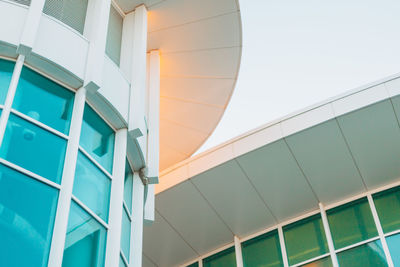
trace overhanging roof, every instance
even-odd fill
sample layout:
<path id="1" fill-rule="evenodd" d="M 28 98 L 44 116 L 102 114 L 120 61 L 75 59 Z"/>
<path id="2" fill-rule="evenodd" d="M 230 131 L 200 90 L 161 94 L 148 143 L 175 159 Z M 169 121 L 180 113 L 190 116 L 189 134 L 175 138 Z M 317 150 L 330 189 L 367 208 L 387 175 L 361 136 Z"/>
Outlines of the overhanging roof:
<path id="1" fill-rule="evenodd" d="M 400 74 L 362 87 L 271 123 L 252 131 L 172 167 L 161 174 L 160 183 L 156 188 L 156 219 L 153 225 L 144 229 L 144 266 L 175 266 L 185 263 L 226 244 L 232 243 L 234 235 L 243 237 L 314 210 L 318 210 L 318 202 L 328 205 L 400 180 Z"/>
<path id="2" fill-rule="evenodd" d="M 148 50 L 159 49 L 161 53 L 161 75 L 160 152 L 160 171 L 191 156 L 205 141 L 213 131 L 220 120 L 230 99 L 236 82 L 241 56 L 241 26 L 239 6 L 237 0 L 115 0 L 120 8 L 126 13 L 130 12 L 137 6 L 143 3 L 148 7 Z"/>

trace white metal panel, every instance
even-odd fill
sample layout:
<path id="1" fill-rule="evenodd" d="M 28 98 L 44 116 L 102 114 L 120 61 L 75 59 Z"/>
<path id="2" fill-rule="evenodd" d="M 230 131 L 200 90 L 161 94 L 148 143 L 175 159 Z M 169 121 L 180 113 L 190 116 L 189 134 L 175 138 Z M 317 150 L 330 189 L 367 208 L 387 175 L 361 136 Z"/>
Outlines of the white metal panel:
<path id="1" fill-rule="evenodd" d="M 400 95 L 398 96 L 397 96 L 391 99 L 392 105 L 393 103 L 393 108 L 394 108 L 397 120 L 398 120 L 400 126 Z"/>
<path id="2" fill-rule="evenodd" d="M 159 184 L 156 185 L 156 194 L 165 190 L 175 185 L 185 181 L 189 178 L 188 173 L 188 165 L 184 165 L 182 166 L 177 168 L 162 176 L 162 179 L 160 179 Z"/>
<path id="3" fill-rule="evenodd" d="M 236 158 L 269 207 L 274 215 L 280 222 L 296 216 L 310 210 L 318 208 L 318 202 L 313 193 L 309 185 L 301 172 L 284 141 L 281 140 Z"/>
<path id="4" fill-rule="evenodd" d="M 271 213 L 248 179 L 242 171 L 234 159 L 215 168 L 209 170 L 192 178 L 193 182 L 200 191 L 214 208 L 224 221 L 228 225 L 235 235 L 240 236 L 244 236 L 267 227 L 274 225 L 276 222 Z"/>
<path id="5" fill-rule="evenodd" d="M 335 119 L 324 123 L 291 136 L 287 138 L 287 142 L 305 174 L 309 180 L 320 201 L 326 204 L 363 192 L 365 189 L 360 175 L 348 149 Z"/>
<path id="6" fill-rule="evenodd" d="M 368 189 L 372 189 L 378 186 L 392 181 L 400 176 L 400 128 L 392 106 L 390 100 L 381 102 L 343 116 L 339 117 L 338 120 L 352 152 L 356 162 L 367 185 Z"/>
<path id="7" fill-rule="evenodd" d="M 390 97 L 394 97 L 398 95 L 400 95 L 400 78 L 399 78 L 392 80 L 385 83 L 385 85 L 388 91 Z"/>
<path id="8" fill-rule="evenodd" d="M 4 42 L 12 44 L 18 47 L 21 35 L 24 28 L 25 19 L 27 15 L 28 11 L 27 7 L 23 6 L 10 2 L 0 1 L 0 25 L 3 25 L 0 28 L 0 40 Z M 5 25 L 13 25 L 11 27 Z"/>
<path id="9" fill-rule="evenodd" d="M 157 195 L 156 205 L 156 209 L 182 236 L 200 255 L 210 250 L 214 249 L 231 242 L 233 237 L 232 233 L 194 186 L 189 180 L 165 191 Z"/>

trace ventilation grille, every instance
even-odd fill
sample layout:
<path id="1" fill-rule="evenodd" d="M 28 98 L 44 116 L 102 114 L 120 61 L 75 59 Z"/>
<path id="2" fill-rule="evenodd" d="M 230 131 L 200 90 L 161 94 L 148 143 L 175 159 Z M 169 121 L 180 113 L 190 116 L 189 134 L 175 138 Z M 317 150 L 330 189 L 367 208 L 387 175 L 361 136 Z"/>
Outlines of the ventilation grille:
<path id="1" fill-rule="evenodd" d="M 31 0 L 10 0 L 13 2 L 17 2 L 15 3 L 21 4 L 26 6 L 30 6 Z"/>
<path id="2" fill-rule="evenodd" d="M 121 45 L 122 33 L 123 19 L 116 9 L 112 6 L 111 5 L 108 27 L 106 47 L 106 53 L 110 58 L 113 62 L 115 62 L 119 67 L 120 59 Z"/>
<path id="3" fill-rule="evenodd" d="M 46 14 L 55 18 L 76 30 L 80 33 L 83 34 L 84 27 L 87 8 L 88 2 L 87 0 L 46 0 L 43 12 Z"/>

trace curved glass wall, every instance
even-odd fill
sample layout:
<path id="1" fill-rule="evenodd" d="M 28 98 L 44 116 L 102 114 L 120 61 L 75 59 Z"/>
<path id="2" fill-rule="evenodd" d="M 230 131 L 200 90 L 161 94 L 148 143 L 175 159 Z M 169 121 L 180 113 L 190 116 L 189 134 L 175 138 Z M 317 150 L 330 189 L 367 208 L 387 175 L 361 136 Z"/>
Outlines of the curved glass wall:
<path id="1" fill-rule="evenodd" d="M 203 260 L 203 267 L 215 267 L 226 266 L 235 267 L 236 265 L 235 247 L 232 247 L 225 250 L 211 256 L 204 259 Z"/>
<path id="2" fill-rule="evenodd" d="M 5 101 L 7 95 L 8 89 L 12 76 L 13 70 L 15 63 L 7 60 L 0 59 L 0 105 L 3 105 Z"/>
<path id="3" fill-rule="evenodd" d="M 133 172 L 127 159 L 125 166 L 124 189 L 124 195 L 122 220 L 121 237 L 121 256 L 120 267 L 128 266 L 130 262 L 130 258 L 132 223 L 132 207 L 133 177 Z"/>

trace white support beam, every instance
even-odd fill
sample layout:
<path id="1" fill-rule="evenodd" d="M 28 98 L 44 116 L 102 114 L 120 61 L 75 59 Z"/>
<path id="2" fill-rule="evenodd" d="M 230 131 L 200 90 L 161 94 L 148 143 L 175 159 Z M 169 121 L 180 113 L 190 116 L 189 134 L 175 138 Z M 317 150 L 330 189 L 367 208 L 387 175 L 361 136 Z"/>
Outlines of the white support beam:
<path id="1" fill-rule="evenodd" d="M 0 146 L 1 146 L 6 128 L 6 126 L 10 113 L 12 105 L 18 84 L 23 66 L 25 58 L 25 56 L 23 55 L 19 55 L 16 62 L 14 67 L 12 77 L 9 86 L 5 102 L 4 107 L 1 114 L 0 123 Z"/>
<path id="2" fill-rule="evenodd" d="M 282 226 L 278 226 L 278 233 L 280 244 L 281 252 L 283 260 L 284 267 L 289 267 L 288 259 L 287 254 L 284 238 Z"/>
<path id="3" fill-rule="evenodd" d="M 143 234 L 143 224 L 144 202 L 144 186 L 137 172 L 133 173 L 133 189 L 132 208 L 133 212 L 132 217 L 131 238 L 130 253 L 130 258 L 131 260 L 130 267 L 142 267 L 142 256 Z"/>
<path id="4" fill-rule="evenodd" d="M 239 267 L 243 267 L 243 259 L 242 252 L 241 243 L 238 237 L 236 236 L 234 236 L 235 251 L 236 261 L 236 266 Z"/>
<path id="5" fill-rule="evenodd" d="M 75 173 L 77 159 L 82 122 L 86 96 L 86 89 L 83 87 L 76 92 L 73 109 L 70 130 L 65 159 L 64 163 L 63 172 L 56 215 L 53 232 L 52 243 L 50 251 L 48 267 L 58 267 L 62 265 L 62 261 L 68 223 L 68 218 L 70 209 Z"/>
<path id="6" fill-rule="evenodd" d="M 27 55 L 31 52 L 34 45 L 41 17 L 42 17 L 42 12 L 45 4 L 45 0 L 35 0 L 31 1 L 26 19 L 25 21 L 24 28 L 21 35 L 19 45 L 16 52 L 23 55 Z"/>
<path id="7" fill-rule="evenodd" d="M 336 255 L 333 241 L 329 225 L 327 217 L 326 212 L 322 203 L 319 203 L 319 206 L 322 220 L 326 238 L 328 243 L 329 250 L 333 266 L 334 267 L 339 267 L 338 261 L 337 259 L 337 255 Z"/>
<path id="8" fill-rule="evenodd" d="M 124 187 L 125 169 L 127 141 L 127 129 L 124 128 L 117 131 L 115 137 L 115 143 L 113 169 L 113 176 L 111 190 L 110 201 L 109 224 L 107 239 L 107 249 L 105 263 L 105 267 L 113 267 L 119 265 L 119 261 L 121 237 L 122 220 Z"/>

